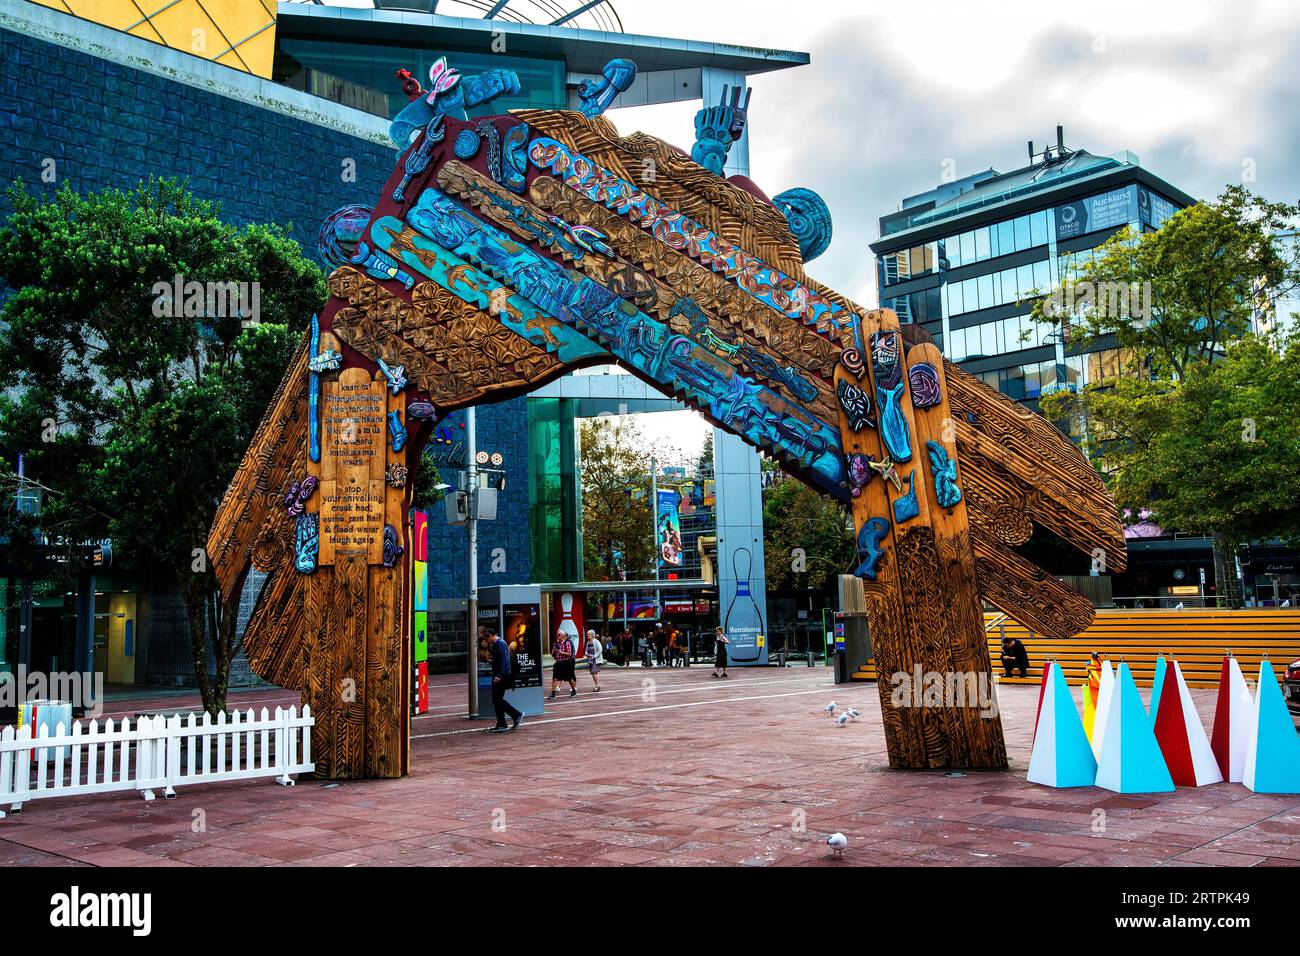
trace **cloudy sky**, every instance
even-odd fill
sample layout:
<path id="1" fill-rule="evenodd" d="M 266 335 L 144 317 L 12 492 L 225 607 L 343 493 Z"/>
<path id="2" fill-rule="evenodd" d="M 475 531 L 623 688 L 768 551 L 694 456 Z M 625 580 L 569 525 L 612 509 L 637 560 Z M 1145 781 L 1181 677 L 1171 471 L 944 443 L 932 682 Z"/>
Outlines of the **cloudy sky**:
<path id="1" fill-rule="evenodd" d="M 796 184 L 813 188 L 825 197 L 834 217 L 834 239 L 827 253 L 809 266 L 810 274 L 868 307 L 878 304 L 869 242 L 878 237 L 878 216 L 897 209 L 900 199 L 936 186 L 949 163 L 959 177 L 991 167 L 1003 172 L 1026 164 L 1026 140 L 1054 141 L 1056 124 L 1064 124 L 1067 145 L 1103 155 L 1131 149 L 1143 166 L 1198 198 L 1212 198 L 1228 183 L 1243 182 L 1269 199 L 1295 202 L 1300 196 L 1300 4 L 1292 0 L 1236 0 L 1215 3 L 1192 0 L 1095 0 L 1070 4 L 993 0 L 893 3 L 826 0 L 752 0 L 743 4 L 710 0 L 614 0 L 626 31 L 808 52 L 811 65 L 754 77 L 750 116 L 752 176 L 771 195 Z M 641 129 L 689 149 L 696 103 L 613 111 L 608 115 L 623 132 Z M 684 438 L 688 413 L 640 417 L 644 431 Z"/>
<path id="2" fill-rule="evenodd" d="M 897 3 L 820 0 L 755 0 L 742 4 L 697 0 L 614 0 L 626 31 L 806 51 L 812 57 L 810 66 L 754 77 L 750 115 L 752 176 L 770 195 L 796 184 L 816 189 L 830 204 L 836 229 L 830 250 L 809 268 L 816 277 L 867 306 L 877 304 L 869 242 L 878 237 L 878 216 L 896 209 L 901 198 L 936 186 L 949 160 L 961 176 L 991 167 L 1005 171 L 1025 164 L 1028 139 L 1043 144 L 1064 124 L 1067 145 L 1106 155 L 1131 149 L 1145 167 L 1200 199 L 1215 196 L 1225 184 L 1253 176 L 1252 188 L 1273 200 L 1300 199 L 1300 65 L 1300 4 L 1294 0 L 1211 2 L 1160 0 L 1058 4 L 1017 0 Z M 625 132 L 636 127 L 689 148 L 695 105 L 684 104 L 611 112 L 610 117 Z"/>

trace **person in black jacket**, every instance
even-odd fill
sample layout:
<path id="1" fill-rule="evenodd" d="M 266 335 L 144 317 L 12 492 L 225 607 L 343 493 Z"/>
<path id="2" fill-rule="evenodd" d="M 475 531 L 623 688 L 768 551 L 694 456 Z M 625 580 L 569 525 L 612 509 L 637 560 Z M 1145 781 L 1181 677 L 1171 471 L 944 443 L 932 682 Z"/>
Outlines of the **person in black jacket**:
<path id="1" fill-rule="evenodd" d="M 1013 670 L 1018 669 L 1021 677 L 1027 676 L 1030 664 L 1027 651 L 1021 640 L 1008 636 L 1003 637 L 1001 658 L 1006 677 L 1013 677 Z"/>
<path id="2" fill-rule="evenodd" d="M 506 692 L 514 687 L 514 675 L 509 647 L 503 638 L 492 628 L 487 628 L 487 637 L 492 668 L 492 697 L 497 723 L 489 732 L 508 732 L 518 728 L 522 721 L 524 714 L 505 699 Z M 508 714 L 511 718 L 512 724 L 507 727 L 506 718 Z"/>

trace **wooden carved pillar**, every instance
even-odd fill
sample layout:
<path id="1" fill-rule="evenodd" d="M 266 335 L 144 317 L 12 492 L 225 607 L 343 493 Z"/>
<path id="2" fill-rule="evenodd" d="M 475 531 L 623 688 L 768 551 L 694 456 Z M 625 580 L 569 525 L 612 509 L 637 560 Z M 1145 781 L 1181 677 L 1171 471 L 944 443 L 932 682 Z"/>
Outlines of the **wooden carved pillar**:
<path id="1" fill-rule="evenodd" d="M 407 773 L 409 733 L 409 646 L 405 596 L 410 542 L 406 531 L 410 484 L 393 482 L 394 466 L 405 465 L 404 442 L 394 449 L 392 417 L 405 428 L 406 404 L 404 393 L 389 395 L 385 377 L 360 366 L 321 374 L 318 416 L 320 461 L 307 454 L 308 472 L 319 481 L 319 491 L 308 500 L 307 511 L 317 517 L 319 538 L 315 569 L 304 573 L 303 698 L 315 717 L 313 752 L 317 775 L 332 778 L 395 777 Z M 341 348 L 330 332 L 321 334 L 320 351 Z"/>
<path id="2" fill-rule="evenodd" d="M 852 505 L 859 555 L 858 575 L 863 579 L 890 764 L 894 768 L 1006 767 L 1006 755 L 992 678 L 964 501 L 960 499 L 961 478 L 941 356 L 931 344 L 906 348 L 894 313 L 886 310 L 865 314 L 860 329 L 865 357 L 850 349 L 836 369 L 836 388 L 841 408 L 841 431 L 854 496 Z"/>

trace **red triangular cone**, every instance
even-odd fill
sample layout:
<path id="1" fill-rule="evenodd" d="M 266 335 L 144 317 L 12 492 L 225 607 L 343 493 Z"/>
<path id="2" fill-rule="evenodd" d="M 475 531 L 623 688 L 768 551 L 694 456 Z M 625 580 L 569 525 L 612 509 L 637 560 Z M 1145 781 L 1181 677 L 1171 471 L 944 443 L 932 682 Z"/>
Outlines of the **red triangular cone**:
<path id="1" fill-rule="evenodd" d="M 1177 661 L 1169 661 L 1161 689 L 1154 732 L 1174 783 L 1179 786 L 1201 786 L 1222 781 L 1222 777 Z"/>
<path id="2" fill-rule="evenodd" d="M 1043 676 L 1040 685 L 1040 691 L 1034 726 L 1034 735 L 1036 738 L 1039 721 L 1041 718 L 1042 706 L 1045 692 L 1048 685 L 1048 679 L 1050 672 L 1050 662 L 1044 664 Z"/>

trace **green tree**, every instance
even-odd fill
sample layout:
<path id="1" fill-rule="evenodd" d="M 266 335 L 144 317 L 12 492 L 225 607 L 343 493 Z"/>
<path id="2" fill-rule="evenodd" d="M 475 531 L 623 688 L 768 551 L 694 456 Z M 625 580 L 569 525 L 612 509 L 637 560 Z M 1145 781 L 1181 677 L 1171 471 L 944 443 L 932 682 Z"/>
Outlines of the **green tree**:
<path id="1" fill-rule="evenodd" d="M 839 503 L 820 494 L 798 480 L 787 478 L 776 483 L 765 492 L 763 507 L 766 586 L 772 589 L 799 588 L 819 589 L 836 575 L 850 572 L 855 554 L 852 525 L 848 513 Z"/>
<path id="2" fill-rule="evenodd" d="M 1234 554 L 1245 540 L 1279 533 L 1281 516 L 1259 500 L 1261 524 L 1245 520 L 1242 511 L 1253 477 L 1268 469 L 1261 458 L 1279 454 L 1277 428 L 1266 443 L 1225 453 L 1220 433 L 1231 419 L 1207 411 L 1200 420 L 1197 402 L 1208 400 L 1213 389 L 1231 389 L 1215 400 L 1215 409 L 1240 415 L 1232 435 L 1241 436 L 1244 419 L 1265 420 L 1259 408 L 1251 409 L 1260 392 L 1232 379 L 1250 373 L 1274 383 L 1273 398 L 1287 407 L 1285 381 L 1274 379 L 1290 348 L 1248 338 L 1254 314 L 1268 301 L 1300 284 L 1300 252 L 1277 243 L 1275 234 L 1300 214 L 1300 206 L 1269 202 L 1238 186 L 1229 186 L 1214 202 L 1198 204 L 1175 213 L 1158 231 L 1136 235 L 1124 229 L 1095 250 L 1034 306 L 1035 319 L 1058 326 L 1069 345 L 1085 348 L 1115 343 L 1127 367 L 1119 378 L 1090 382 L 1081 392 L 1060 391 L 1041 399 L 1043 414 L 1068 426 L 1108 481 L 1121 507 L 1152 509 L 1166 528 L 1211 535 L 1219 592 L 1232 605 L 1238 601 Z"/>
<path id="3" fill-rule="evenodd" d="M 655 541 L 651 512 L 648 444 L 633 422 L 620 418 L 598 417 L 580 422 L 581 481 L 582 486 L 584 566 L 587 578 L 595 580 L 619 580 L 621 570 L 626 570 L 628 579 L 645 579 L 654 575 Z"/>
<path id="4" fill-rule="evenodd" d="M 1053 325 L 1067 325 L 1067 342 L 1086 348 L 1111 335 L 1120 349 L 1138 356 L 1154 379 L 1179 380 L 1198 362 L 1209 361 L 1250 328 L 1253 315 L 1266 298 L 1282 294 L 1300 284 L 1300 250 L 1279 245 L 1274 235 L 1300 215 L 1300 206 L 1268 202 L 1240 186 L 1228 186 L 1215 202 L 1197 204 L 1177 212 L 1156 231 L 1137 235 L 1124 228 L 1091 253 L 1051 294 L 1035 302 L 1034 318 Z"/>
<path id="5" fill-rule="evenodd" d="M 29 478 L 47 492 L 39 529 L 63 544 L 70 564 L 84 559 L 79 543 L 111 537 L 120 556 L 139 565 L 152 563 L 172 573 L 186 605 L 196 680 L 209 713 L 224 709 L 231 660 L 235 656 L 238 597 L 224 602 L 203 549 L 215 509 L 308 321 L 326 298 L 324 277 L 282 226 L 253 224 L 237 227 L 219 219 L 219 207 L 191 196 L 181 182 L 154 179 L 130 191 L 107 190 L 82 196 L 66 186 L 51 196 L 31 195 L 19 183 L 9 191 L 14 212 L 0 230 L 0 282 L 11 292 L 0 311 L 0 450 L 8 462 L 24 454 Z M 232 281 L 258 293 L 257 324 L 206 295 L 207 290 L 231 290 Z M 205 292 L 175 303 L 160 292 L 178 276 Z M 33 531 L 8 510 L 0 518 L 12 541 Z"/>

